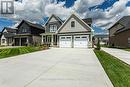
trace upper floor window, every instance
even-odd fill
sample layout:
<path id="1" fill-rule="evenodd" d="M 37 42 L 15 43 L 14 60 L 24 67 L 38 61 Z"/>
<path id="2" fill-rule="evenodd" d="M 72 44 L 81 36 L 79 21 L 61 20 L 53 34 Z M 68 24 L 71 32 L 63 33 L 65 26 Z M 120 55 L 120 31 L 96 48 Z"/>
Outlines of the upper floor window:
<path id="1" fill-rule="evenodd" d="M 24 29 L 23 27 L 22 32 L 27 32 L 27 29 Z"/>
<path id="2" fill-rule="evenodd" d="M 75 27 L 75 21 L 72 21 L 71 23 L 71 27 Z"/>
<path id="3" fill-rule="evenodd" d="M 57 30 L 57 26 L 55 25 L 50 25 L 50 32 L 56 32 Z"/>

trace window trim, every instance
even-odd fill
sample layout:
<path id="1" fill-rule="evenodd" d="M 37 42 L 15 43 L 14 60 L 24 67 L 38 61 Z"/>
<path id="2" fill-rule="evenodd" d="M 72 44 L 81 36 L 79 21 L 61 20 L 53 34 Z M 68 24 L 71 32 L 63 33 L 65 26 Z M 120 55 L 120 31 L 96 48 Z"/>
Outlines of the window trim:
<path id="1" fill-rule="evenodd" d="M 71 21 L 71 28 L 74 28 L 75 26 L 75 21 Z"/>
<path id="2" fill-rule="evenodd" d="M 56 32 L 57 30 L 57 25 L 53 24 L 50 24 L 49 27 L 50 28 L 50 32 Z"/>
<path id="3" fill-rule="evenodd" d="M 26 33 L 27 31 L 28 30 L 24 28 L 23 27 L 22 32 Z"/>

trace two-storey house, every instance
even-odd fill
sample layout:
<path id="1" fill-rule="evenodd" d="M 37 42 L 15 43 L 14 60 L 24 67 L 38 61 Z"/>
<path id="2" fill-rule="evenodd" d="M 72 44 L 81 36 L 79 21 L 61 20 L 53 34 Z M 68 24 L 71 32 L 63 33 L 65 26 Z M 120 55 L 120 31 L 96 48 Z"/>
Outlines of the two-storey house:
<path id="1" fill-rule="evenodd" d="M 54 15 L 51 16 L 48 20 L 46 24 L 44 25 L 45 29 L 45 33 L 40 34 L 42 35 L 42 44 L 50 44 L 50 46 L 64 47 L 73 48 L 88 48 L 89 45 L 91 45 L 93 33 L 93 29 L 91 28 L 92 20 L 91 18 L 86 19 L 82 19 L 76 15 L 74 14 L 71 15 L 71 16 L 64 21 L 63 21 L 58 17 Z"/>
<path id="2" fill-rule="evenodd" d="M 23 20 L 17 27 L 17 31 L 15 37 L 14 38 L 15 46 L 23 46 L 38 45 L 39 44 L 40 46 L 41 42 L 41 38 L 40 34 L 45 32 L 44 27 L 40 26 L 42 25 L 32 23 L 28 21 Z"/>

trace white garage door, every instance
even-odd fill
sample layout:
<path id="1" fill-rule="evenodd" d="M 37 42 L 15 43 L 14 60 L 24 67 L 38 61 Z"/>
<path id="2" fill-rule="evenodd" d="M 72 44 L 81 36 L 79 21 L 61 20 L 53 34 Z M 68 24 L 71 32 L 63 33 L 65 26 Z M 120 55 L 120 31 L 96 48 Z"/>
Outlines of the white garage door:
<path id="1" fill-rule="evenodd" d="M 74 48 L 87 48 L 88 46 L 88 36 L 86 35 L 81 35 L 79 36 L 74 36 Z"/>
<path id="2" fill-rule="evenodd" d="M 60 43 L 59 44 L 60 48 L 66 48 L 64 47 L 68 48 L 66 47 L 71 48 L 72 46 L 72 36 L 60 36 L 60 42 L 59 40 Z"/>

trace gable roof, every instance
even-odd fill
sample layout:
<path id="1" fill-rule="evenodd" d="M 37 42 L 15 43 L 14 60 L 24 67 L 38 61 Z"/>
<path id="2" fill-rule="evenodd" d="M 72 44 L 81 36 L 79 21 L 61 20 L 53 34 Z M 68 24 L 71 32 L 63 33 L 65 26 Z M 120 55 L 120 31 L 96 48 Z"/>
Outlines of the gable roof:
<path id="1" fill-rule="evenodd" d="M 130 23 L 129 25 L 130 21 L 130 16 L 125 16 L 123 17 L 112 26 L 107 30 L 109 30 L 118 24 L 120 24 L 125 27 L 128 28 L 130 28 Z"/>
<path id="2" fill-rule="evenodd" d="M 4 28 L 1 33 L 3 33 L 5 29 L 6 29 L 8 33 L 16 33 L 17 28 L 4 27 Z"/>
<path id="3" fill-rule="evenodd" d="M 14 37 L 16 35 L 13 33 L 3 33 L 4 37 L 6 38 L 10 37 Z"/>
<path id="4" fill-rule="evenodd" d="M 87 30 L 90 31 L 93 29 L 87 24 L 86 23 L 86 22 L 79 18 L 77 15 L 73 14 L 63 23 L 63 25 L 58 29 L 57 33 L 59 33 L 62 29 L 68 22 L 71 18 L 73 18 L 77 19 L 77 20 L 81 25 L 82 23 L 83 28 L 84 26 L 86 30 L 87 28 Z"/>
<path id="5" fill-rule="evenodd" d="M 1 33 L 1 37 L 3 34 L 5 38 L 6 36 L 6 38 L 15 36 L 15 34 L 17 30 L 16 28 L 4 27 L 4 28 Z M 8 31 L 6 32 L 8 33 L 4 33 L 4 30 Z"/>
<path id="6" fill-rule="evenodd" d="M 63 23 L 63 21 L 57 16 L 53 14 L 49 17 L 49 18 L 45 24 L 46 26 L 50 20 L 54 17 L 55 19 L 61 23 Z"/>
<path id="7" fill-rule="evenodd" d="M 85 18 L 87 19 L 81 19 L 87 24 L 92 24 L 92 18 Z"/>
<path id="8" fill-rule="evenodd" d="M 111 27 L 111 28 L 118 24 L 122 25 L 123 27 L 122 28 L 117 30 L 114 34 L 118 34 L 119 33 L 130 29 L 130 16 L 125 16 L 122 18 Z M 110 29 L 109 28 L 109 30 L 110 30 Z"/>
<path id="9" fill-rule="evenodd" d="M 32 27 L 39 29 L 44 30 L 44 27 L 39 24 L 35 24 L 25 20 L 21 20 L 23 21 L 16 27 L 18 28 L 24 23 L 28 24 L 31 28 Z"/>

